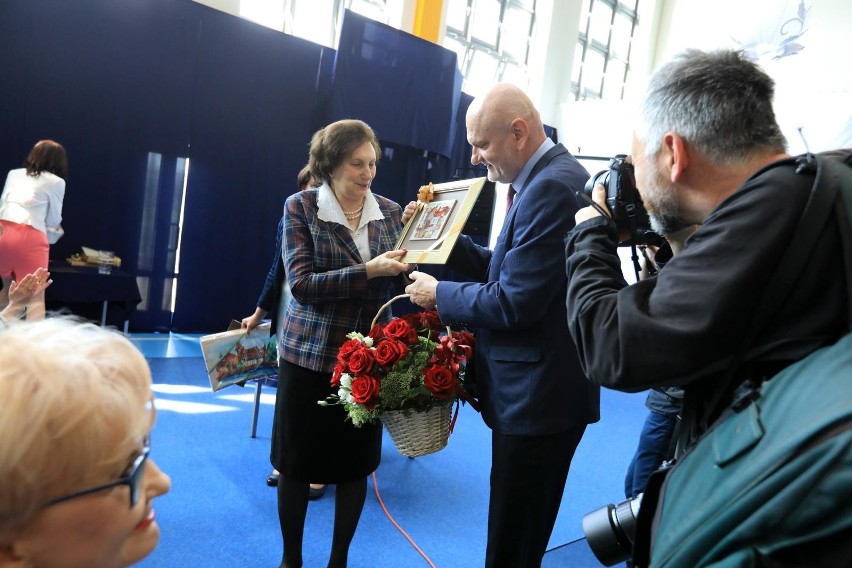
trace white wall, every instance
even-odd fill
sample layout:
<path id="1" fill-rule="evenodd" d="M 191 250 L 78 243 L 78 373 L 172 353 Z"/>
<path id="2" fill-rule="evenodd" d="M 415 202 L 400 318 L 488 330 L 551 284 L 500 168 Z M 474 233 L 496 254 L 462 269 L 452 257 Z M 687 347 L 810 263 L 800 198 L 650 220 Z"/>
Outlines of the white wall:
<path id="1" fill-rule="evenodd" d="M 852 66 L 847 59 L 852 50 L 850 27 L 852 20 L 852 3 L 848 0 L 733 0 L 717 0 L 711 3 L 703 0 L 680 0 L 673 5 L 671 27 L 663 30 L 659 62 L 686 47 L 709 49 L 723 47 L 736 47 L 756 41 L 762 42 L 767 53 L 759 59 L 760 64 L 776 81 L 776 115 L 788 140 L 790 153 L 799 153 L 805 150 L 796 128 L 801 126 L 812 151 L 852 146 Z M 771 51 L 786 37 L 797 34 L 801 24 L 796 20 L 801 8 L 809 9 L 804 20 L 806 29 L 796 41 L 804 47 L 797 54 L 776 58 L 780 50 Z"/>
<path id="2" fill-rule="evenodd" d="M 240 0 L 193 0 L 199 3 L 239 17 Z"/>
<path id="3" fill-rule="evenodd" d="M 711 49 L 737 47 L 762 39 L 766 51 L 782 42 L 779 29 L 798 30 L 798 23 L 790 20 L 797 17 L 800 6 L 811 7 L 805 18 L 806 30 L 796 41 L 804 47 L 797 54 L 771 59 L 778 52 L 766 54 L 758 61 L 776 82 L 775 112 L 789 143 L 789 152 L 796 154 L 805 150 L 796 128 L 802 127 L 811 151 L 852 146 L 852 67 L 847 58 L 852 51 L 852 36 L 849 25 L 852 20 L 852 3 L 848 0 L 758 0 L 658 0 L 652 22 L 643 28 L 653 34 L 643 52 L 647 65 L 642 73 L 636 66 L 632 68 L 633 92 L 638 95 L 649 71 L 685 48 Z M 629 151 L 631 117 L 634 99 L 619 103 L 563 101 L 559 106 L 557 127 L 569 150 L 584 154 L 610 155 Z"/>

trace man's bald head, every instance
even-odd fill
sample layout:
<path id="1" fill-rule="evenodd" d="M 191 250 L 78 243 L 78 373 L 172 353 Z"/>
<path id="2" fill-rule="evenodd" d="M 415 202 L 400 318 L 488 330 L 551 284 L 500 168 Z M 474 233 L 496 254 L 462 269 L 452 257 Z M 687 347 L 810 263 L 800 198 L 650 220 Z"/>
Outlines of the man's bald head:
<path id="1" fill-rule="evenodd" d="M 497 83 L 484 94 L 474 99 L 468 109 L 467 114 L 468 121 L 474 118 L 480 121 L 486 119 L 492 123 L 508 127 L 515 118 L 519 118 L 525 121 L 529 127 L 530 132 L 540 132 L 541 136 L 537 146 L 543 141 L 544 131 L 539 112 L 525 93 L 517 86 L 507 83 Z"/>
<path id="2" fill-rule="evenodd" d="M 488 166 L 490 180 L 511 183 L 526 162 L 542 144 L 546 137 L 539 113 L 527 95 L 516 86 L 506 83 L 497 83 L 483 95 L 473 100 L 467 111 L 466 120 L 468 140 L 472 147 L 471 161 L 474 165 L 483 162 Z"/>

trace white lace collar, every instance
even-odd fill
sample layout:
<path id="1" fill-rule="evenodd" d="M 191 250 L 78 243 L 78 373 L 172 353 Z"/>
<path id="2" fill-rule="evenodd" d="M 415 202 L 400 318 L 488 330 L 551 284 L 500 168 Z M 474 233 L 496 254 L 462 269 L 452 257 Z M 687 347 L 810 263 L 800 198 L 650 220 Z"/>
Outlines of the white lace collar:
<path id="1" fill-rule="evenodd" d="M 323 183 L 318 189 L 318 215 L 321 220 L 328 222 L 335 222 L 351 229 L 340 205 L 334 195 L 333 191 L 327 183 Z M 368 188 L 363 210 L 360 219 L 358 229 L 366 225 L 371 221 L 377 221 L 385 219 L 377 201 L 370 190 Z"/>

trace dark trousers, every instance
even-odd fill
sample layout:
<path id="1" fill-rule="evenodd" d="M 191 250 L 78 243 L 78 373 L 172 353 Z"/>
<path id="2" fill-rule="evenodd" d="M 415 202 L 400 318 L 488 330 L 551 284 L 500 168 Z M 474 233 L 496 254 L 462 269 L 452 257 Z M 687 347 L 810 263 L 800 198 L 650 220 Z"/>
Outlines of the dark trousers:
<path id="1" fill-rule="evenodd" d="M 585 430 L 585 425 L 558 434 L 543 436 L 521 436 L 492 433 L 492 448 L 491 488 L 488 521 L 488 535 L 485 568 L 536 568 L 540 566 L 559 510 L 572 458 Z"/>

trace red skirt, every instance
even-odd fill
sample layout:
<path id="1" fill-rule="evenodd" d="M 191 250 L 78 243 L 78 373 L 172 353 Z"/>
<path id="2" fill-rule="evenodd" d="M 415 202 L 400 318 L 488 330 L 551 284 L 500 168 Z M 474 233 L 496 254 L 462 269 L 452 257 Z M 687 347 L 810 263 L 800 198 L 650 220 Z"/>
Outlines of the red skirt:
<path id="1" fill-rule="evenodd" d="M 34 272 L 38 268 L 48 268 L 49 246 L 46 233 L 31 226 L 4 220 L 0 220 L 0 226 L 3 230 L 0 236 L 0 278 L 19 280 L 25 276 Z"/>

